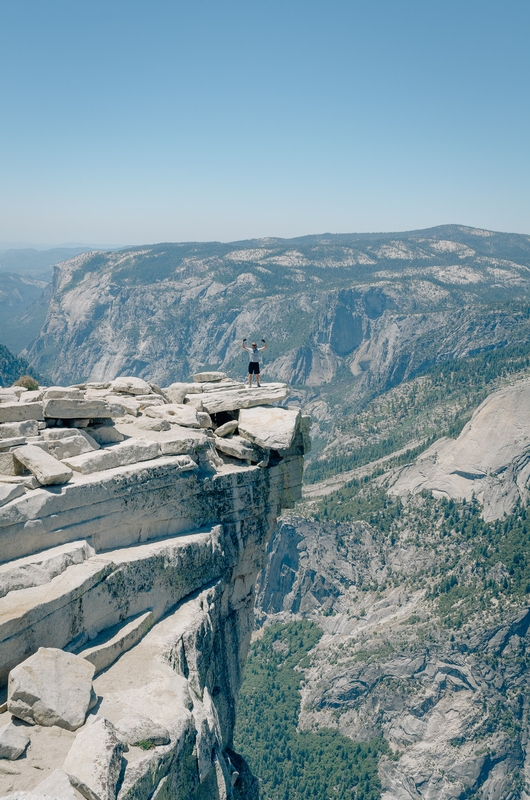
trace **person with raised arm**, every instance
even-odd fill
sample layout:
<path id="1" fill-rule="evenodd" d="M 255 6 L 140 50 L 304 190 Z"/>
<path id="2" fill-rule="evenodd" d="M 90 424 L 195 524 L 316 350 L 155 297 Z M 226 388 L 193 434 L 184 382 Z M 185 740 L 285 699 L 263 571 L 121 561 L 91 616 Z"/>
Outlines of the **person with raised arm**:
<path id="1" fill-rule="evenodd" d="M 260 353 L 266 349 L 267 345 L 264 339 L 262 339 L 263 345 L 262 347 L 258 347 L 257 343 L 253 342 L 250 347 L 246 345 L 246 338 L 244 338 L 242 342 L 242 348 L 249 353 L 248 380 L 248 387 L 251 388 L 254 374 L 256 377 L 256 381 L 257 387 L 260 387 Z"/>

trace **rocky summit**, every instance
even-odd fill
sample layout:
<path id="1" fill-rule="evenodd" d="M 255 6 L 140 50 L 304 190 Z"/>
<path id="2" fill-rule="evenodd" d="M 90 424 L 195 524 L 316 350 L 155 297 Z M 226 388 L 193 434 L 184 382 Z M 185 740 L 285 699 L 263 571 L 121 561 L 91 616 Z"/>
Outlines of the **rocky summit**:
<path id="1" fill-rule="evenodd" d="M 197 373 L 191 383 L 162 388 L 135 376 L 69 386 L 52 386 L 32 391 L 17 386 L 0 391 L 0 795 L 16 798 L 159 799 L 201 800 L 256 797 L 256 785 L 243 760 L 231 749 L 235 719 L 235 706 L 253 625 L 254 583 L 265 557 L 265 545 L 283 508 L 291 508 L 300 497 L 304 453 L 309 450 L 309 416 L 277 404 L 290 394 L 285 384 L 267 384 L 252 390 L 220 373 Z"/>

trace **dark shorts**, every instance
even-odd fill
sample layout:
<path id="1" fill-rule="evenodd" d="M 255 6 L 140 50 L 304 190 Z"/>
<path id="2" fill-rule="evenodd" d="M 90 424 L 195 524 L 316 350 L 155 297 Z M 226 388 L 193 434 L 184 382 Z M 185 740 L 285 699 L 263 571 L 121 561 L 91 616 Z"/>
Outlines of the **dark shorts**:
<path id="1" fill-rule="evenodd" d="M 250 374 L 254 374 L 259 375 L 260 373 L 260 367 L 259 362 L 249 362 L 248 373 Z"/>

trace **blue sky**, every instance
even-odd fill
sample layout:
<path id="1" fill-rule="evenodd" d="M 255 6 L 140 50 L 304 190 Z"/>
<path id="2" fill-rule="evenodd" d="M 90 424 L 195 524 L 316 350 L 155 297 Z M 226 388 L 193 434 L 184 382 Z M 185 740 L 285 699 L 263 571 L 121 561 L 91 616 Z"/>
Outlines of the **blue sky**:
<path id="1" fill-rule="evenodd" d="M 451 222 L 530 234 L 530 49 L 528 45 L 530 5 L 526 0 L 364 0 L 223 0 L 89 0 L 0 0 L 0 241 L 128 243 L 304 235 L 309 233 L 407 230 Z"/>

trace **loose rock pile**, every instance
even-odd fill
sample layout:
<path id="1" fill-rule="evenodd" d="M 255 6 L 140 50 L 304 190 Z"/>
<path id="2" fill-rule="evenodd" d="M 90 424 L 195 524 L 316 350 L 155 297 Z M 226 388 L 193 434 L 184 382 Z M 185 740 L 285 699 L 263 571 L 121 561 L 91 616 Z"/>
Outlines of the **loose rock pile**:
<path id="1" fill-rule="evenodd" d="M 260 419 L 260 413 L 244 417 L 248 409 L 284 401 L 288 395 L 287 385 L 273 383 L 251 389 L 219 372 L 206 372 L 195 375 L 192 383 L 175 383 L 164 389 L 135 377 L 122 377 L 110 382 L 95 382 L 66 387 L 49 387 L 30 392 L 19 386 L 0 390 L 0 506 L 39 486 L 59 485 L 72 481 L 76 472 L 86 475 L 168 455 L 196 456 L 198 450 L 213 447 L 222 454 L 250 463 L 268 463 L 264 449 L 288 447 L 289 430 L 292 437 L 299 413 L 277 408 L 276 426 L 285 431 L 283 438 L 266 441 L 258 435 L 268 419 Z M 237 436 L 239 412 L 246 423 Z M 192 468 L 196 465 L 190 459 L 182 461 L 182 468 Z"/>

